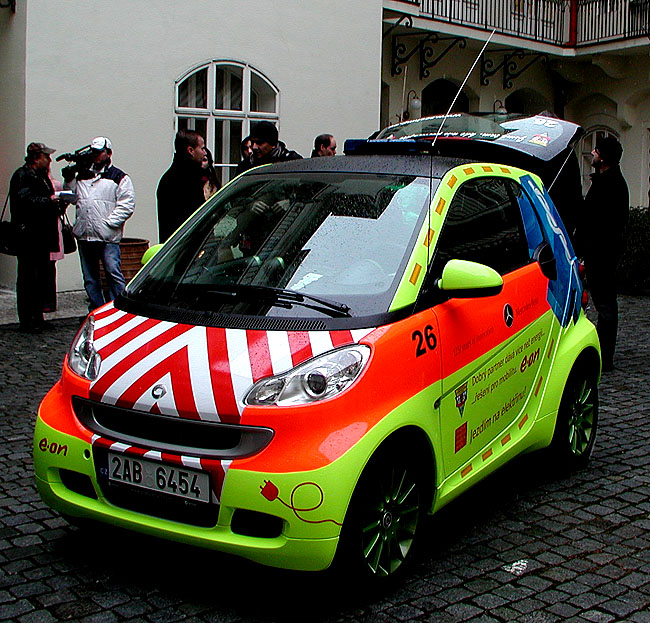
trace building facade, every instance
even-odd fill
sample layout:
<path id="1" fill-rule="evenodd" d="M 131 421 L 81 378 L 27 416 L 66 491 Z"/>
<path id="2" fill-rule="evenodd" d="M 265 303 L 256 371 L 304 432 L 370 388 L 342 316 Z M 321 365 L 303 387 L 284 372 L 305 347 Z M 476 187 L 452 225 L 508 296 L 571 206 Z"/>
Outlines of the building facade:
<path id="1" fill-rule="evenodd" d="M 580 146 L 584 190 L 589 186 L 590 155 L 597 136 L 611 134 L 619 138 L 625 149 L 622 166 L 630 187 L 631 205 L 648 207 L 650 130 L 650 0 L 384 0 L 381 124 L 385 126 L 407 116 L 446 113 L 455 97 L 454 112 L 492 112 L 551 113 L 579 124 L 586 130 Z M 481 49 L 489 38 L 489 44 L 481 55 Z"/>
<path id="2" fill-rule="evenodd" d="M 112 139 L 114 164 L 131 175 L 136 191 L 136 211 L 125 227 L 125 235 L 157 242 L 155 190 L 159 179 L 172 162 L 174 131 L 179 127 L 192 127 L 209 132 L 205 139 L 219 164 L 237 164 L 240 138 L 255 119 L 266 118 L 278 123 L 281 141 L 305 156 L 310 154 L 314 137 L 327 131 L 337 137 L 366 136 L 376 129 L 379 121 L 382 8 L 379 0 L 277 0 L 184 0 L 180 3 L 167 0 L 92 2 L 85 0 L 17 0 L 14 13 L 4 0 L 0 9 L 0 111 L 0 192 L 6 194 L 11 173 L 22 164 L 28 142 L 41 141 L 58 150 L 54 157 L 87 145 L 94 136 L 105 135 Z M 82 284 L 77 254 L 58 263 L 58 290 L 80 289 Z M 14 288 L 16 259 L 0 255 L 0 285 Z M 61 163 L 53 162 L 52 173 L 60 179 Z M 229 178 L 231 166 L 220 168 L 223 179 Z"/>
<path id="3" fill-rule="evenodd" d="M 454 110 L 538 113 L 545 110 L 581 124 L 587 132 L 580 148 L 586 155 L 599 134 L 616 134 L 624 145 L 623 169 L 630 185 L 632 205 L 648 205 L 648 152 L 650 145 L 650 69 L 647 0 L 272 0 L 151 0 L 145 3 L 30 0 L 0 1 L 0 111 L 0 190 L 6 195 L 10 175 L 21 163 L 29 141 L 42 141 L 58 150 L 55 156 L 87 145 L 92 137 L 106 134 L 114 143 L 114 163 L 133 177 L 138 204 L 124 234 L 157 242 L 155 190 L 160 177 L 171 163 L 175 130 L 188 127 L 204 133 L 224 183 L 229 179 L 239 158 L 239 143 L 254 120 L 267 119 L 278 125 L 282 141 L 307 157 L 316 134 L 334 133 L 341 148 L 346 138 L 366 137 L 379 128 L 409 116 L 445 113 L 454 100 Z M 81 289 L 81 277 L 76 254 L 58 263 L 58 290 Z M 15 259 L 0 255 L 0 286 L 14 287 Z M 589 160 L 585 154 L 582 173 L 588 180 Z M 61 163 L 54 163 L 53 175 L 60 178 Z"/>

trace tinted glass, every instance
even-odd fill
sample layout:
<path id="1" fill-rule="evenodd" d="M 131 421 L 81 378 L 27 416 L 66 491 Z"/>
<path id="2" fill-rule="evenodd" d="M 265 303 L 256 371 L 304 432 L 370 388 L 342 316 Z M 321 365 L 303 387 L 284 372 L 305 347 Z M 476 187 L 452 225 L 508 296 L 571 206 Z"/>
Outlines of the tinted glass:
<path id="1" fill-rule="evenodd" d="M 461 259 L 482 263 L 495 269 L 502 275 L 528 263 L 530 256 L 515 192 L 518 187 L 512 185 L 510 181 L 502 178 L 485 177 L 469 181 L 459 188 L 450 206 L 436 250 L 436 265 L 440 271 L 449 259 Z"/>
<path id="2" fill-rule="evenodd" d="M 250 106 L 250 111 L 272 113 L 276 113 L 276 94 L 272 87 L 262 78 L 253 72 L 251 72 L 251 83 Z"/>
<path id="3" fill-rule="evenodd" d="M 193 130 L 198 132 L 203 138 L 207 137 L 207 118 L 201 117 L 178 117 L 178 130 Z"/>
<path id="4" fill-rule="evenodd" d="M 189 108 L 207 108 L 207 83 L 208 69 L 204 68 L 194 73 L 184 80 L 178 87 L 178 106 Z"/>
<path id="5" fill-rule="evenodd" d="M 242 110 L 242 82 L 243 70 L 241 67 L 226 65 L 216 65 L 215 70 L 216 108 L 222 110 Z"/>

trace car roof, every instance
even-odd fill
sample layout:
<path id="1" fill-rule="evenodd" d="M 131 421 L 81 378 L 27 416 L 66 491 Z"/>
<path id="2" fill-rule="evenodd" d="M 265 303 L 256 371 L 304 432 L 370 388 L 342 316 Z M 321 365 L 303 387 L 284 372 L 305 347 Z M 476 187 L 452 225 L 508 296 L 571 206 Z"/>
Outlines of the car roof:
<path id="1" fill-rule="evenodd" d="M 299 172 L 358 173 L 400 175 L 441 178 L 451 169 L 457 166 L 473 162 L 467 158 L 435 157 L 414 151 L 409 153 L 387 154 L 365 154 L 353 156 L 316 157 L 277 163 L 269 167 L 264 166 L 251 169 L 246 175 L 262 175 Z"/>
<path id="2" fill-rule="evenodd" d="M 457 113 L 446 116 L 440 115 L 417 119 L 390 126 L 377 134 L 376 138 L 368 140 L 367 152 L 372 149 L 381 150 L 381 142 L 423 142 L 436 149 L 433 153 L 484 159 L 490 161 L 507 163 L 512 160 L 512 153 L 523 154 L 532 159 L 548 162 L 574 145 L 583 133 L 583 129 L 577 124 L 544 114 L 532 116 L 515 114 L 478 114 Z"/>

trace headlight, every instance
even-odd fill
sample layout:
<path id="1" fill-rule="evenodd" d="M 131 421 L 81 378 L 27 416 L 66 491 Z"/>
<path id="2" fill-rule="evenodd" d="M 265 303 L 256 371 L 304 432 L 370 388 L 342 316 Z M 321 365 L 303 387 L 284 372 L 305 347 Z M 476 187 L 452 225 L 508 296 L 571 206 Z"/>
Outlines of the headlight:
<path id="1" fill-rule="evenodd" d="M 101 358 L 94 346 L 94 318 L 90 316 L 79 331 L 73 342 L 68 355 L 68 365 L 76 374 L 92 381 L 96 379 L 99 373 L 101 362 Z"/>
<path id="2" fill-rule="evenodd" d="M 333 397 L 348 388 L 360 374 L 370 357 L 370 347 L 363 345 L 353 345 L 334 350 L 310 360 L 285 373 L 258 381 L 249 391 L 245 397 L 244 402 L 249 405 L 276 405 L 283 406 L 305 404 Z"/>

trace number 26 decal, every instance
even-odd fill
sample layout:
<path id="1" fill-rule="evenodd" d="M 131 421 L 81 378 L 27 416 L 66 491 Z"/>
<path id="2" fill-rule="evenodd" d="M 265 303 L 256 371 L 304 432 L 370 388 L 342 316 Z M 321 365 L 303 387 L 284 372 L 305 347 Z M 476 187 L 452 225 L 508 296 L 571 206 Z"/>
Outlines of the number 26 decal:
<path id="1" fill-rule="evenodd" d="M 416 350 L 415 352 L 416 358 L 426 354 L 427 352 L 435 349 L 437 345 L 437 339 L 432 326 L 428 325 L 424 328 L 424 332 L 417 330 L 412 333 L 412 341 L 416 342 Z"/>

